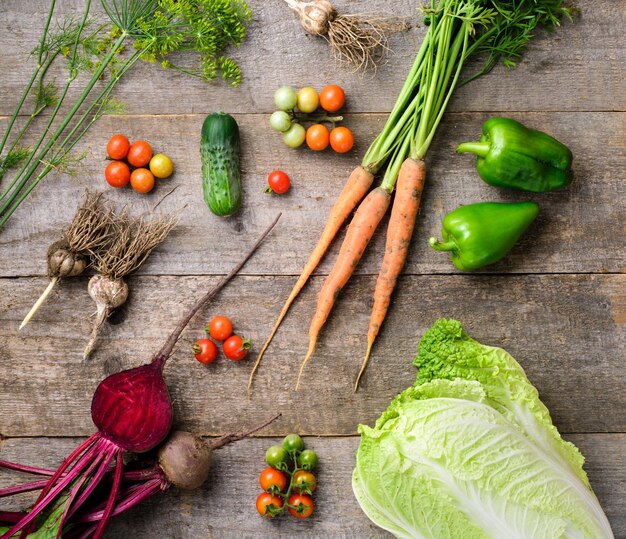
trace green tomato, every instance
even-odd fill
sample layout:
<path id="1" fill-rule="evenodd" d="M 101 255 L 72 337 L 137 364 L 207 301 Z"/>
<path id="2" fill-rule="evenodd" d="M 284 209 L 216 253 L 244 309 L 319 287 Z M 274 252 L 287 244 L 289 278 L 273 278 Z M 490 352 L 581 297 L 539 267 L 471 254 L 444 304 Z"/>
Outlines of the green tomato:
<path id="1" fill-rule="evenodd" d="M 266 461 L 268 465 L 272 467 L 277 469 L 281 469 L 285 467 L 287 463 L 288 458 L 288 454 L 283 447 L 277 445 L 275 446 L 271 446 L 266 452 Z"/>
<path id="2" fill-rule="evenodd" d="M 310 113 L 314 112 L 317 108 L 319 104 L 319 96 L 317 92 L 314 88 L 310 87 L 306 87 L 299 90 L 297 94 L 297 105 L 299 110 L 304 113 Z"/>
<path id="3" fill-rule="evenodd" d="M 297 95 L 295 89 L 291 87 L 287 86 L 280 86 L 275 92 L 274 97 L 274 101 L 279 110 L 286 111 L 293 109 L 297 103 Z"/>
<path id="4" fill-rule="evenodd" d="M 291 124 L 291 120 L 289 114 L 283 110 L 273 112 L 269 120 L 270 125 L 273 130 L 280 132 L 285 132 L 290 128 Z"/>
<path id="5" fill-rule="evenodd" d="M 301 124 L 297 123 L 293 123 L 287 131 L 283 133 L 283 140 L 287 146 L 294 148 L 298 148 L 304 143 L 306 135 L 306 130 Z"/>
<path id="6" fill-rule="evenodd" d="M 304 448 L 304 443 L 302 439 L 299 435 L 295 434 L 289 434 L 283 439 L 282 446 L 287 452 L 294 451 L 302 451 Z"/>
<path id="7" fill-rule="evenodd" d="M 318 459 L 317 455 L 314 451 L 310 450 L 303 450 L 298 457 L 298 462 L 301 468 L 310 471 L 316 467 L 318 463 Z"/>

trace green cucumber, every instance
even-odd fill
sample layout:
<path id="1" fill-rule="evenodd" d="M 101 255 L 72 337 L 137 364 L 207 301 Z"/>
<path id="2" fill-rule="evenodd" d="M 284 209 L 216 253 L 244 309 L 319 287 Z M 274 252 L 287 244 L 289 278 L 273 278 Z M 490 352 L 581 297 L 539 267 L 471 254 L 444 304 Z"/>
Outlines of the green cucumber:
<path id="1" fill-rule="evenodd" d="M 233 117 L 225 113 L 218 112 L 208 115 L 203 123 L 201 135 L 201 151 L 203 186 L 204 199 L 211 212 L 219 216 L 230 216 L 240 208 L 242 201 L 242 195 L 240 175 L 240 141 L 238 125 Z"/>

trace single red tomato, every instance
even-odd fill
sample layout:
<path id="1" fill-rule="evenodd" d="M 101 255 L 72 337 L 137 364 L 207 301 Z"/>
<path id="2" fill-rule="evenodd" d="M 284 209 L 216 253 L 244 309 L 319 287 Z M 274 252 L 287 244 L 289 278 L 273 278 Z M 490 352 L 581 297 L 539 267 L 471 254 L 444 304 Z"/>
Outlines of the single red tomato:
<path id="1" fill-rule="evenodd" d="M 295 517 L 301 519 L 305 519 L 311 516 L 314 510 L 314 506 L 313 499 L 308 494 L 292 494 L 288 501 L 288 512 Z"/>
<path id="2" fill-rule="evenodd" d="M 350 129 L 342 126 L 333 129 L 330 134 L 330 144 L 333 150 L 338 153 L 345 153 L 351 150 L 354 144 L 354 136 Z"/>
<path id="3" fill-rule="evenodd" d="M 288 175 L 282 171 L 278 170 L 273 170 L 268 176 L 268 189 L 272 192 L 279 194 L 283 194 L 287 192 L 290 188 L 290 179 Z"/>
<path id="4" fill-rule="evenodd" d="M 130 182 L 132 187 L 138 192 L 143 193 L 147 193 L 151 191 L 154 187 L 155 183 L 155 179 L 153 174 L 147 169 L 143 168 L 137 168 L 131 173 L 130 178 Z"/>
<path id="5" fill-rule="evenodd" d="M 223 345 L 223 350 L 226 357 L 232 360 L 237 361 L 241 360 L 245 358 L 251 346 L 250 341 L 234 334 L 226 340 Z"/>
<path id="6" fill-rule="evenodd" d="M 233 327 L 231 322 L 228 317 L 222 316 L 216 316 L 211 319 L 208 326 L 205 327 L 205 331 L 210 334 L 212 338 L 218 341 L 224 341 L 230 337 L 232 333 Z"/>
<path id="7" fill-rule="evenodd" d="M 217 347 L 214 342 L 207 338 L 197 341 L 192 347 L 192 351 L 195 357 L 200 363 L 207 364 L 212 363 L 216 359 L 218 351 Z"/>
<path id="8" fill-rule="evenodd" d="M 317 482 L 315 475 L 309 471 L 303 470 L 298 470 L 294 475 L 292 479 L 293 488 L 296 492 L 309 494 L 316 490 Z"/>
<path id="9" fill-rule="evenodd" d="M 110 138 L 107 144 L 106 149 L 108 155 L 111 159 L 120 160 L 126 158 L 130 147 L 130 143 L 127 137 L 121 134 L 116 134 Z"/>
<path id="10" fill-rule="evenodd" d="M 122 161 L 111 161 L 105 169 L 105 178 L 108 184 L 113 187 L 120 188 L 125 186 L 129 183 L 131 174 L 128 165 Z"/>
<path id="11" fill-rule="evenodd" d="M 284 472 L 278 470 L 272 467 L 268 467 L 261 472 L 259 480 L 261 488 L 266 491 L 275 493 L 283 491 L 287 486 L 287 478 Z"/>
<path id="12" fill-rule="evenodd" d="M 339 85 L 329 85 L 322 90 L 319 95 L 320 104 L 325 111 L 332 112 L 337 112 L 345 105 L 345 92 Z"/>
<path id="13" fill-rule="evenodd" d="M 329 143 L 329 132 L 327 128 L 322 124 L 314 124 L 307 129 L 306 134 L 306 142 L 310 149 L 317 151 L 321 151 L 325 149 Z"/>
<path id="14" fill-rule="evenodd" d="M 256 504 L 256 508 L 259 513 L 263 516 L 270 518 L 274 516 L 272 509 L 278 509 L 282 508 L 284 503 L 282 498 L 279 496 L 271 494 L 267 492 L 263 492 L 257 497 Z"/>
<path id="15" fill-rule="evenodd" d="M 152 149 L 149 143 L 142 140 L 133 142 L 129 149 L 126 157 L 129 164 L 135 167 L 143 167 L 149 164 L 152 157 Z"/>

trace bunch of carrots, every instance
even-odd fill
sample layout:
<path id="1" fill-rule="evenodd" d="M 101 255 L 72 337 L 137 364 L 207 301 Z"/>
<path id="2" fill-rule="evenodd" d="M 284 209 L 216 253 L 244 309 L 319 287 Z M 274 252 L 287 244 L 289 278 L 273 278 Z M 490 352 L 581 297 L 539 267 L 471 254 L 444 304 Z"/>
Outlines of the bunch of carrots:
<path id="1" fill-rule="evenodd" d="M 406 260 L 426 177 L 426 166 L 424 160 L 453 92 L 458 86 L 487 73 L 501 61 L 510 68 L 521 54 L 537 27 L 552 29 L 558 26 L 562 17 L 570 15 L 570 11 L 561 0 L 433 0 L 424 10 L 428 30 L 399 96 L 381 132 L 368 149 L 361 164 L 354 169 L 332 209 L 323 233 L 290 294 L 258 358 L 250 377 L 248 391 L 251 387 L 255 371 L 291 305 L 320 261 L 345 220 L 358 205 L 343 242 L 337 259 L 320 292 L 315 313 L 310 326 L 308 351 L 300 367 L 296 390 L 306 364 L 314 352 L 318 336 L 331 311 L 340 292 L 353 273 L 375 231 L 389 207 L 395 189 L 395 197 L 388 226 L 385 253 L 374 293 L 374 301 L 367 338 L 367 349 L 355 386 L 356 390 L 389 307 L 392 293 Z M 461 71 L 469 59 L 479 55 L 484 59 L 477 71 L 461 82 Z M 379 186 L 370 191 L 375 175 L 385 169 L 384 176 Z"/>

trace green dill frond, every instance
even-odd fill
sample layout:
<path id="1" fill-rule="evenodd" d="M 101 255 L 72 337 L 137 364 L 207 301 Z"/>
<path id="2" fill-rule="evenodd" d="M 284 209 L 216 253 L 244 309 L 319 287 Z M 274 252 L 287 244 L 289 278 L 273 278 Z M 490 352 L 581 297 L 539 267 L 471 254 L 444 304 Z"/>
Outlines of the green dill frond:
<path id="1" fill-rule="evenodd" d="M 230 83 L 234 87 L 238 87 L 241 82 L 241 71 L 239 67 L 232 59 L 222 56 L 221 56 L 218 61 L 221 73 L 223 79 Z"/>
<path id="2" fill-rule="evenodd" d="M 50 81 L 45 83 L 39 82 L 34 91 L 35 95 L 35 111 L 37 114 L 47 107 L 54 106 L 58 103 L 58 88 L 54 82 Z"/>
<path id="3" fill-rule="evenodd" d="M 30 156 L 31 152 L 30 148 L 24 147 L 17 147 L 10 150 L 4 157 L 0 157 L 0 180 L 6 172 L 18 166 L 26 160 Z"/>
<path id="4" fill-rule="evenodd" d="M 123 102 L 115 98 L 108 98 L 102 106 L 100 113 L 100 115 L 121 115 L 127 112 L 126 104 Z"/>

